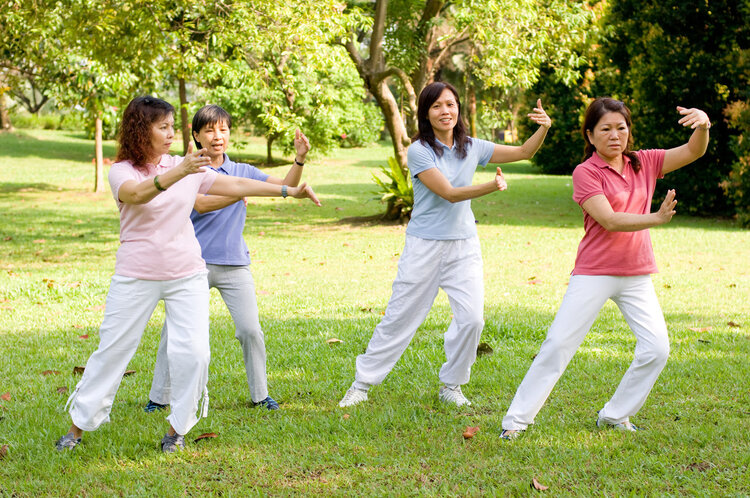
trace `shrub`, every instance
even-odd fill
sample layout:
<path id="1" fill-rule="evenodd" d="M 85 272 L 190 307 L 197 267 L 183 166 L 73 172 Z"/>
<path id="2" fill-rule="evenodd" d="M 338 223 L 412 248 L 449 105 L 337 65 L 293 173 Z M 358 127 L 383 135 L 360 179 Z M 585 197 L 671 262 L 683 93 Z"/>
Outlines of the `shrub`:
<path id="1" fill-rule="evenodd" d="M 721 185 L 726 195 L 734 204 L 736 211 L 736 217 L 740 225 L 744 227 L 750 227 L 750 103 L 746 101 L 737 101 L 732 103 L 725 109 L 724 113 L 728 120 L 730 128 L 738 131 L 739 135 L 733 137 L 730 146 L 738 158 L 733 164 L 728 177 Z"/>
<path id="2" fill-rule="evenodd" d="M 413 186 L 410 177 L 404 173 L 395 157 L 388 158 L 388 167 L 384 166 L 379 167 L 388 179 L 384 181 L 373 173 L 373 179 L 380 188 L 376 193 L 379 194 L 374 198 L 387 203 L 387 208 L 384 217 L 389 220 L 394 220 L 399 219 L 402 223 L 406 221 L 410 218 L 414 203 Z"/>

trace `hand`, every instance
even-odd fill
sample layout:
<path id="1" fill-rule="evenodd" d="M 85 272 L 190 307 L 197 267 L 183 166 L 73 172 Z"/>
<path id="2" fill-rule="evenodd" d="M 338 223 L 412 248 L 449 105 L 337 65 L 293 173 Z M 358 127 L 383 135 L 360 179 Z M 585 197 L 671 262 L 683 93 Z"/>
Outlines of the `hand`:
<path id="1" fill-rule="evenodd" d="M 528 114 L 529 118 L 536 123 L 548 129 L 550 128 L 552 123 L 551 118 L 547 115 L 542 106 L 541 99 L 537 99 L 537 107 L 534 108 L 532 113 Z"/>
<path id="2" fill-rule="evenodd" d="M 321 204 L 314 192 L 312 188 L 305 183 L 303 183 L 297 187 L 288 187 L 288 194 L 295 198 L 301 199 L 304 198 L 309 198 L 316 206 L 321 206 Z"/>
<path id="3" fill-rule="evenodd" d="M 497 171 L 495 179 L 496 184 L 497 188 L 499 191 L 503 191 L 507 189 L 507 183 L 505 179 L 504 178 L 502 171 L 500 167 L 497 167 Z"/>
<path id="4" fill-rule="evenodd" d="M 674 189 L 670 189 L 667 193 L 665 199 L 659 209 L 657 213 L 658 217 L 661 219 L 663 224 L 668 223 L 676 212 L 674 209 L 677 203 L 675 199 L 676 194 Z"/>
<path id="5" fill-rule="evenodd" d="M 311 147 L 308 139 L 301 130 L 297 129 L 295 133 L 294 145 L 296 150 L 296 160 L 301 163 L 304 163 L 305 158 Z"/>
<path id="6" fill-rule="evenodd" d="M 705 112 L 696 108 L 685 108 L 677 105 L 677 110 L 682 116 L 678 123 L 686 127 L 689 126 L 693 129 L 699 128 L 706 130 L 711 126 L 710 120 Z"/>
<path id="7" fill-rule="evenodd" d="M 204 173 L 205 171 L 204 167 L 210 165 L 210 157 L 202 155 L 206 152 L 206 149 L 202 149 L 193 153 L 193 143 L 189 143 L 187 152 L 180 166 L 182 173 L 186 176 L 190 174 L 200 173 Z"/>

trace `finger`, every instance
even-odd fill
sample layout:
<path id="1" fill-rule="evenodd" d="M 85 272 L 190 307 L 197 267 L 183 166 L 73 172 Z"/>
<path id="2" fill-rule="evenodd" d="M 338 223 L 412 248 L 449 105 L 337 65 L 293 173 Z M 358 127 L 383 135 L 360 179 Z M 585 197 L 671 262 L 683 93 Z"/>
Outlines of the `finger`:
<path id="1" fill-rule="evenodd" d="M 319 200 L 311 187 L 307 187 L 305 190 L 313 203 L 318 206 L 322 206 Z"/>
<path id="2" fill-rule="evenodd" d="M 686 108 L 681 106 L 677 106 L 676 108 L 678 111 L 678 112 L 682 113 L 688 109 Z"/>
<path id="3" fill-rule="evenodd" d="M 296 129 L 295 132 L 295 139 L 298 140 L 301 138 L 301 133 L 300 129 Z"/>
<path id="4" fill-rule="evenodd" d="M 192 141 L 188 143 L 187 152 L 188 156 L 190 154 L 192 154 L 193 150 L 193 145 Z"/>

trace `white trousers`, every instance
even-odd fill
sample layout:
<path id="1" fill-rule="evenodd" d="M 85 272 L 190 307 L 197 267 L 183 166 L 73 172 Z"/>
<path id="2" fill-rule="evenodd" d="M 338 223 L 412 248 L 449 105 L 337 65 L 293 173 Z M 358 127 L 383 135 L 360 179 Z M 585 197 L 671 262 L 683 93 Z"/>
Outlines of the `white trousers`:
<path id="1" fill-rule="evenodd" d="M 484 324 L 483 315 L 484 288 L 481 250 L 478 238 L 455 240 L 427 240 L 407 235 L 404 249 L 399 261 L 397 276 L 393 284 L 392 293 L 383 318 L 375 329 L 365 353 L 357 357 L 355 387 L 364 388 L 381 383 L 403 353 L 430 310 L 440 287 L 447 293 L 453 314 L 453 318 L 444 336 L 444 347 L 446 359 L 440 370 L 439 377 L 444 384 L 461 385 L 469 381 L 471 368 L 476 358 L 476 350 Z"/>
<path id="2" fill-rule="evenodd" d="M 218 289 L 229 311 L 235 326 L 235 335 L 242 349 L 247 381 L 252 401 L 259 402 L 265 399 L 268 395 L 266 364 L 266 352 L 263 332 L 260 324 L 253 277 L 249 266 L 231 266 L 207 264 L 209 288 L 214 287 Z M 171 395 L 170 378 L 167 357 L 168 327 L 165 322 L 162 332 L 149 399 L 160 404 L 168 404 Z"/>
<path id="3" fill-rule="evenodd" d="M 558 312 L 538 353 L 518 389 L 507 413 L 502 422 L 503 429 L 522 430 L 531 424 L 588 332 L 603 305 L 610 298 L 616 303 L 637 339 L 634 358 L 611 399 L 604 406 L 598 414 L 604 422 L 614 424 L 626 421 L 641 408 L 666 363 L 669 352 L 669 341 L 666 325 L 654 289 L 650 275 L 630 276 L 599 276 L 577 275 L 570 278 L 568 288 Z"/>
<path id="4" fill-rule="evenodd" d="M 127 365 L 135 353 L 145 328 L 159 300 L 164 300 L 167 320 L 170 331 L 167 347 L 168 365 L 174 393 L 170 400 L 171 412 L 167 419 L 178 434 L 185 434 L 199 421 L 196 415 L 201 397 L 205 395 L 210 355 L 208 335 L 208 289 L 205 272 L 169 281 L 152 281 L 114 275 L 108 293 L 98 349 L 89 357 L 83 376 L 69 400 L 71 417 L 74 424 L 85 431 L 92 431 L 108 420 L 112 405 Z"/>

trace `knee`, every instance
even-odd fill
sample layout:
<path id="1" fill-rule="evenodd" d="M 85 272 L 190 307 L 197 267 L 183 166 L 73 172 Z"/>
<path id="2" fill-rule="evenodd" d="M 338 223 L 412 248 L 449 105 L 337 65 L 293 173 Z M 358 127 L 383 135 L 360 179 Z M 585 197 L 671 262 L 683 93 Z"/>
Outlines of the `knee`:
<path id="1" fill-rule="evenodd" d="M 478 312 L 476 313 L 472 313 L 464 317 L 464 323 L 465 327 L 479 335 L 482 331 L 484 327 L 485 323 L 482 312 Z"/>
<path id="2" fill-rule="evenodd" d="M 240 325 L 236 326 L 235 333 L 235 337 L 241 344 L 250 343 L 255 343 L 262 342 L 264 338 L 262 330 L 259 324 L 253 325 Z"/>
<path id="3" fill-rule="evenodd" d="M 644 350 L 639 356 L 643 364 L 650 364 L 659 365 L 663 367 L 667 362 L 670 351 L 669 341 L 665 339 L 649 345 L 648 349 Z"/>

